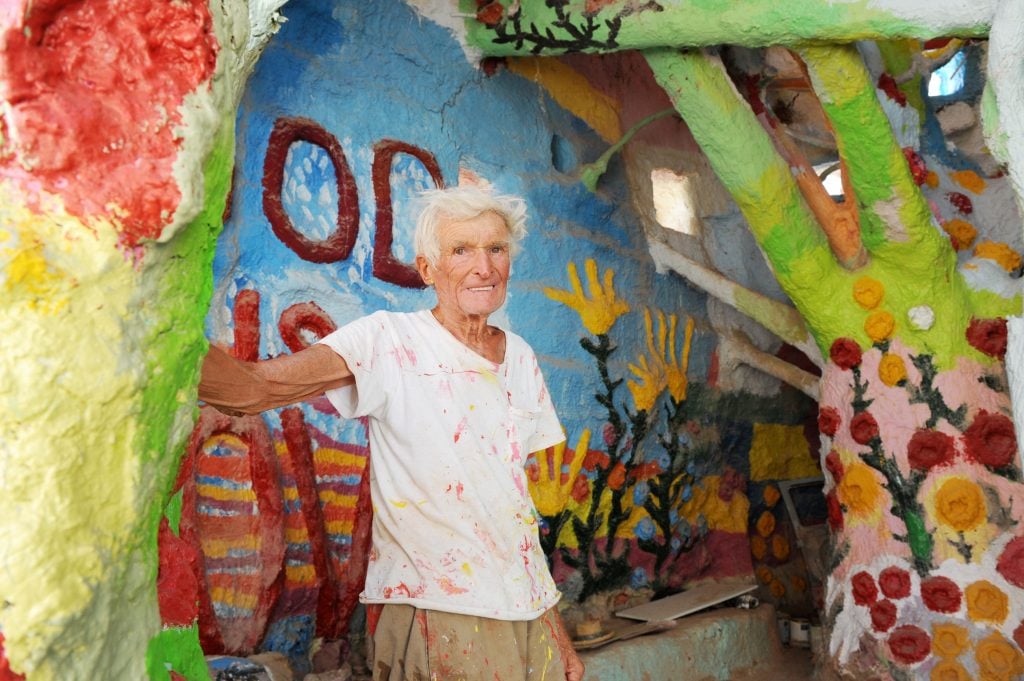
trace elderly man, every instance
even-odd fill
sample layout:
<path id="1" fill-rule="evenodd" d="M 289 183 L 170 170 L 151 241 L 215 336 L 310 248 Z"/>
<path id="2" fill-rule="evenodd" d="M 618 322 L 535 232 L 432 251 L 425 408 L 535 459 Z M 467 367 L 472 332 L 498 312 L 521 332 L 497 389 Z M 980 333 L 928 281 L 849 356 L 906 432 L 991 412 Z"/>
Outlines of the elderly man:
<path id="1" fill-rule="evenodd" d="M 488 317 L 504 303 L 513 255 L 525 233 L 525 206 L 519 198 L 494 195 L 471 187 L 426 192 L 416 231 L 416 267 L 424 282 L 436 290 L 436 307 L 415 313 L 378 312 L 349 323 L 302 352 L 252 364 L 238 362 L 213 347 L 204 364 L 199 398 L 224 410 L 253 413 L 325 394 L 345 418 L 368 417 L 372 465 L 370 483 L 374 511 L 371 552 L 362 601 L 367 604 L 374 680 L 419 679 L 582 679 L 583 665 L 574 651 L 555 607 L 559 595 L 539 544 L 536 518 L 523 465 L 529 453 L 556 444 L 564 438 L 533 351 L 518 335 L 488 324 Z"/>

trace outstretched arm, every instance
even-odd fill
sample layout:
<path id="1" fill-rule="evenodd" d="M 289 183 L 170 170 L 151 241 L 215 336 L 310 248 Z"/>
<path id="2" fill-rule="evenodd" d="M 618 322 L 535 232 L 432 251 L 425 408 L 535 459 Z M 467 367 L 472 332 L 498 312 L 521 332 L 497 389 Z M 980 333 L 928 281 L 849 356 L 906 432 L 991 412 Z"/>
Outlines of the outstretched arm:
<path id="1" fill-rule="evenodd" d="M 354 378 L 344 359 L 330 348 L 323 345 L 315 345 L 296 353 L 258 362 L 241 362 L 216 345 L 211 345 L 208 353 L 203 362 L 199 387 L 199 399 L 227 413 L 255 414 L 270 409 L 296 403 L 320 395 L 325 391 L 353 383 Z"/>

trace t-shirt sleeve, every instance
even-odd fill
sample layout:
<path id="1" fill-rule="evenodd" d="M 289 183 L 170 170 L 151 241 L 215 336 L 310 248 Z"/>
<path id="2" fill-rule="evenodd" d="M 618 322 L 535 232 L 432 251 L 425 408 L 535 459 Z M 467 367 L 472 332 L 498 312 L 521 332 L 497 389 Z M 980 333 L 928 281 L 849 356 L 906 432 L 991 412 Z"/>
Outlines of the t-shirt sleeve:
<path id="1" fill-rule="evenodd" d="M 344 418 L 353 418 L 374 415 L 379 416 L 385 406 L 387 397 L 386 386 L 394 384 L 395 363 L 388 358 L 394 358 L 392 326 L 385 313 L 378 312 L 356 320 L 343 326 L 317 342 L 328 346 L 344 359 L 355 379 L 355 383 L 325 392 L 325 396 Z"/>

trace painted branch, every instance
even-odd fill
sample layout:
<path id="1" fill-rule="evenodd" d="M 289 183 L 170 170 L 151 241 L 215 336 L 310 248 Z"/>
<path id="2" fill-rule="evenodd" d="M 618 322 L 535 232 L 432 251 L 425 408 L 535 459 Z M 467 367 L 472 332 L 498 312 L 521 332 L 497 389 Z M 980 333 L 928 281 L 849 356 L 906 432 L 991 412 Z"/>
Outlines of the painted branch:
<path id="1" fill-rule="evenodd" d="M 925 263 L 933 264 L 947 245 L 934 228 L 929 207 L 916 185 L 876 94 L 874 84 L 854 46 L 810 46 L 798 50 L 808 69 L 814 88 L 833 127 L 840 155 L 846 164 L 850 183 L 863 210 L 860 214 L 861 234 L 865 247 L 871 252 L 888 242 L 912 242 Z"/>
<path id="2" fill-rule="evenodd" d="M 980 0 L 970 3 L 959 0 L 879 0 L 870 4 L 827 0 L 781 3 L 774 0 L 736 0 L 728 2 L 700 2 L 696 0 L 661 0 L 657 3 L 628 0 L 606 3 L 596 12 L 584 12 L 578 3 L 521 0 L 508 6 L 500 16 L 478 14 L 475 0 L 460 0 L 465 16 L 469 42 L 491 55 L 559 54 L 569 52 L 602 52 L 623 49 L 647 49 L 659 47 L 688 47 L 730 44 L 749 46 L 796 45 L 810 40 L 837 43 L 874 39 L 929 38 L 945 36 L 983 37 L 990 31 L 998 0 Z"/>
<path id="3" fill-rule="evenodd" d="M 729 334 L 722 337 L 719 347 L 719 356 L 724 368 L 730 365 L 743 364 L 775 378 L 801 391 L 816 401 L 820 399 L 820 378 L 803 370 L 788 362 L 757 348 L 747 340 L 735 334 Z"/>
<path id="4" fill-rule="evenodd" d="M 757 292 L 745 288 L 721 274 L 686 257 L 661 242 L 652 241 L 648 243 L 650 252 L 659 270 L 665 268 L 671 269 L 694 285 L 762 325 L 781 339 L 802 351 L 819 367 L 825 366 L 820 352 L 797 310 Z"/>

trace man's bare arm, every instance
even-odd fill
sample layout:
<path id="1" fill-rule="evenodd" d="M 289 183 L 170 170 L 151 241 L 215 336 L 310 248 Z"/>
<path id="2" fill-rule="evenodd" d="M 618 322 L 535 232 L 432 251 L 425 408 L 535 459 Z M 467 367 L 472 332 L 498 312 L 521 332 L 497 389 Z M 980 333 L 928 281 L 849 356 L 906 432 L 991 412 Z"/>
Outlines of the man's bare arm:
<path id="1" fill-rule="evenodd" d="M 199 387 L 199 399 L 224 411 L 254 414 L 270 409 L 292 404 L 318 396 L 325 391 L 353 383 L 354 378 L 345 360 L 326 345 L 315 345 L 296 353 L 258 362 L 241 362 L 217 346 L 212 345 L 203 362 Z"/>

